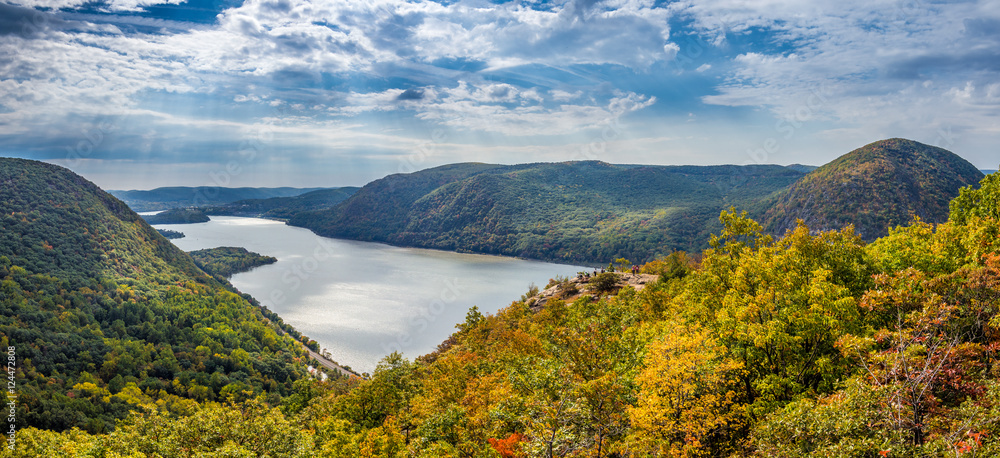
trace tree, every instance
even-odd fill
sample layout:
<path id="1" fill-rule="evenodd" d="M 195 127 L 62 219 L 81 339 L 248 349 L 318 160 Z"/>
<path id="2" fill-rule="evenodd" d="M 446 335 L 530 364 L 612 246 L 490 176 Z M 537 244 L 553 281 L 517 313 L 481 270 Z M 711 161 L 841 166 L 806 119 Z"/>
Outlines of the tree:
<path id="1" fill-rule="evenodd" d="M 674 324 L 665 326 L 666 332 L 658 339 L 649 344 L 643 369 L 637 380 L 640 386 L 639 395 L 634 407 L 627 408 L 632 427 L 629 445 L 644 456 L 725 456 L 737 450 L 741 444 L 732 432 L 742 419 L 741 407 L 736 404 L 739 375 L 743 370 L 742 363 L 727 356 L 727 349 L 712 338 L 710 331 L 695 325 Z"/>
<path id="2" fill-rule="evenodd" d="M 1000 171 L 986 176 L 981 181 L 978 189 L 968 186 L 961 189 L 959 196 L 950 202 L 950 211 L 949 220 L 958 224 L 967 224 L 972 217 L 1000 219 Z"/>
<path id="3" fill-rule="evenodd" d="M 770 415 L 757 426 L 753 434 L 753 447 L 763 456 L 800 457 L 813 457 L 850 456 L 855 457 L 916 456 L 915 449 L 907 444 L 905 431 L 885 429 L 879 414 L 879 393 L 871 386 L 855 378 L 846 382 L 844 387 L 835 393 L 815 399 L 805 398 L 792 402 Z"/>
<path id="4" fill-rule="evenodd" d="M 700 323 L 712 331 L 714 337 L 744 368 L 740 401 L 750 405 L 750 415 L 759 419 L 803 393 L 830 393 L 835 389 L 837 380 L 845 378 L 853 370 L 834 345 L 840 335 L 859 331 L 862 319 L 855 297 L 869 285 L 870 268 L 863 249 L 863 242 L 849 229 L 812 235 L 802 223 L 777 242 L 762 234 L 759 224 L 730 212 L 722 214 L 725 227 L 722 237 L 713 237 L 714 249 L 706 251 L 700 270 L 691 273 L 685 280 L 685 288 L 675 299 L 677 311 L 690 322 Z"/>
<path id="5" fill-rule="evenodd" d="M 618 275 L 612 272 L 607 272 L 603 273 L 600 273 L 589 280 L 589 284 L 592 290 L 598 294 L 606 294 L 612 292 L 617 285 L 619 279 Z"/>
<path id="6" fill-rule="evenodd" d="M 110 455 L 116 453 L 128 456 L 137 452 L 150 456 L 192 457 L 199 456 L 258 456 L 309 457 L 314 456 L 312 434 L 302 430 L 287 420 L 279 409 L 269 407 L 256 399 L 230 407 L 212 403 L 204 404 L 191 416 L 174 419 L 165 414 L 153 412 L 134 416 L 119 426 L 118 430 L 106 439 L 106 452 Z"/>

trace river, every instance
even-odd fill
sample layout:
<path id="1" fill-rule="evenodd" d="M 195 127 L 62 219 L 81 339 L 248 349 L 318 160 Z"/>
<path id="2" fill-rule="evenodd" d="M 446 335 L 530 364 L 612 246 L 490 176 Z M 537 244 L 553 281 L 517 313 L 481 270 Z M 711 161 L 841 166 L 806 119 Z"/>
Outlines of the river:
<path id="1" fill-rule="evenodd" d="M 281 222 L 255 218 L 213 216 L 209 223 L 154 226 L 183 232 L 185 237 L 171 241 L 185 251 L 224 246 L 236 246 L 277 258 L 278 262 L 233 276 L 231 283 L 240 290 L 253 296 L 287 322 L 328 350 L 336 361 L 359 372 L 372 372 L 380 358 L 397 350 L 411 358 L 431 352 L 453 332 L 456 324 L 464 321 L 468 309 L 475 304 L 484 313 L 494 313 L 525 293 L 532 282 L 543 288 L 549 279 L 558 275 L 571 276 L 587 268 L 496 256 L 465 254 L 320 237 L 306 229 L 288 226 Z"/>

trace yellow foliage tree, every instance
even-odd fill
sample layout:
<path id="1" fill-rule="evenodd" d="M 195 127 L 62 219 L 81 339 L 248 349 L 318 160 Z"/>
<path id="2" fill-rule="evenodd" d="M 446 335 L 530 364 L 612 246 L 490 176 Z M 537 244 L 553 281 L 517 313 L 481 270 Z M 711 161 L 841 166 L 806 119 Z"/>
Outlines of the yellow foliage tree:
<path id="1" fill-rule="evenodd" d="M 644 369 L 637 378 L 640 388 L 636 405 L 628 409 L 632 430 L 628 440 L 632 449 L 643 456 L 699 457 L 704 456 L 720 456 L 728 441 L 717 439 L 726 435 L 741 418 L 741 407 L 733 403 L 736 395 L 732 388 L 743 365 L 725 356 L 727 350 L 712 338 L 709 331 L 693 325 L 678 325 L 648 345 Z"/>

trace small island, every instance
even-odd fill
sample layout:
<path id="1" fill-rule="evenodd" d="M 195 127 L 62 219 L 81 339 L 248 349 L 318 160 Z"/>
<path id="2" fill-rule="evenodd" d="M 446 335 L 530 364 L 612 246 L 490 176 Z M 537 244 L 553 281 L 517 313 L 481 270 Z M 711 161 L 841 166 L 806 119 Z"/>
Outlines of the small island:
<path id="1" fill-rule="evenodd" d="M 237 273 L 246 272 L 256 267 L 277 262 L 276 258 L 249 251 L 241 247 L 219 247 L 194 251 L 189 253 L 199 267 L 214 276 L 222 277 L 226 279 Z"/>
<path id="2" fill-rule="evenodd" d="M 164 211 L 155 215 L 143 215 L 142 217 L 148 223 L 152 225 L 159 224 L 188 224 L 208 222 L 210 219 L 202 210 L 193 208 L 176 208 Z"/>
<path id="3" fill-rule="evenodd" d="M 168 239 L 177 239 L 185 237 L 184 233 L 178 231 L 163 229 L 156 229 L 161 235 Z"/>

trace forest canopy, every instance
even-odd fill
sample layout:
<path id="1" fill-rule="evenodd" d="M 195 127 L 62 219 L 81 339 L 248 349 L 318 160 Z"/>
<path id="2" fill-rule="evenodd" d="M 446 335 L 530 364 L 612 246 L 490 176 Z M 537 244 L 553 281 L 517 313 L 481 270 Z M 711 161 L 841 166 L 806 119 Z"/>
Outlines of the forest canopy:
<path id="1" fill-rule="evenodd" d="M 197 264 L 208 273 L 228 279 L 234 274 L 248 271 L 260 266 L 277 262 L 276 258 L 249 251 L 245 248 L 239 247 L 218 247 L 193 251 L 189 253 Z"/>
<path id="2" fill-rule="evenodd" d="M 16 428 L 34 427 L 52 431 L 110 432 L 132 413 L 154 411 L 172 415 L 187 415 L 205 401 L 237 402 L 253 398 L 278 406 L 296 393 L 296 384 L 312 377 L 306 370 L 309 360 L 302 342 L 309 342 L 277 316 L 238 293 L 228 283 L 205 274 L 190 257 L 159 234 L 120 201 L 67 169 L 39 162 L 0 158 L 0 259 L 0 345 L 15 348 Z M 53 456 L 48 452 L 36 456 Z"/>
<path id="3" fill-rule="evenodd" d="M 503 457 L 792 456 L 914 457 L 919 456 L 997 456 L 1000 452 L 1000 367 L 996 364 L 1000 342 L 1000 225 L 995 205 L 1000 182 L 993 174 L 978 187 L 965 188 L 952 204 L 950 221 L 935 225 L 917 219 L 868 244 L 849 227 L 816 233 L 801 223 L 778 238 L 765 233 L 759 223 L 732 209 L 720 213 L 720 229 L 700 255 L 676 254 L 642 266 L 641 272 L 662 274 L 657 282 L 604 295 L 582 294 L 570 302 L 553 298 L 536 312 L 521 300 L 490 316 L 473 309 L 438 351 L 411 361 L 395 354 L 386 357 L 366 382 L 298 380 L 283 401 L 260 396 L 199 398 L 187 409 L 141 409 L 117 422 L 115 432 L 97 435 L 72 428 L 61 433 L 32 428 L 20 430 L 17 457 L 57 449 L 67 457 L 138 453 L 147 456 Z M 144 401 L 163 388 L 126 385 L 117 393 Z M 74 381 L 79 396 L 98 396 L 103 382 L 81 379 Z M 24 273 L 11 265 L 5 275 L 23 289 Z"/>

